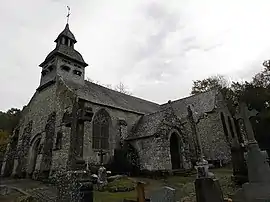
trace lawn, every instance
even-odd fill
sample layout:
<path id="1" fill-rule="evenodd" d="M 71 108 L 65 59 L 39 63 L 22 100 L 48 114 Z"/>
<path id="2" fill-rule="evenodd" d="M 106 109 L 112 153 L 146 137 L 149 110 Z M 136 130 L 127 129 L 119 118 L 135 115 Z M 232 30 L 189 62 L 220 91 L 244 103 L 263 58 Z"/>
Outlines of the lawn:
<path id="1" fill-rule="evenodd" d="M 123 179 L 119 182 L 113 181 L 109 186 L 110 190 L 113 190 L 125 187 L 124 188 L 132 186 L 133 181 L 144 181 L 146 184 L 145 189 L 146 197 L 149 198 L 149 195 L 156 190 L 164 186 L 168 186 L 176 189 L 176 196 L 178 200 L 185 198 L 188 199 L 184 202 L 194 202 L 196 197 L 194 186 L 194 182 L 197 176 L 191 175 L 186 177 L 182 176 L 171 176 L 167 178 L 157 180 L 153 179 L 145 178 L 133 178 Z M 137 194 L 135 190 L 127 192 L 113 192 L 103 191 L 105 192 L 98 191 L 94 191 L 94 202 L 121 202 L 125 199 L 131 199 L 136 200 L 136 196 Z M 236 188 L 231 181 L 231 177 L 232 173 L 231 169 L 222 168 L 218 169 L 211 170 L 211 172 L 215 173 L 216 178 L 219 179 L 224 195 L 224 197 L 227 197 L 235 192 Z M 42 186 L 45 186 L 33 181 L 22 180 L 14 184 L 10 183 L 14 186 L 23 186 L 27 192 L 26 188 L 31 189 Z M 0 196 L 0 201 L 14 201 L 13 199 L 18 197 L 18 195 L 11 194 L 7 196 Z"/>
<path id="2" fill-rule="evenodd" d="M 155 191 L 163 186 L 169 186 L 176 189 L 176 196 L 179 200 L 184 198 L 188 198 L 188 201 L 195 201 L 196 196 L 194 186 L 194 182 L 196 178 L 195 174 L 187 177 L 179 176 L 172 176 L 165 179 L 156 180 L 147 178 L 131 178 L 134 180 L 140 180 L 146 182 L 145 190 L 147 198 L 151 192 Z M 215 173 L 216 178 L 218 178 L 222 188 L 225 197 L 227 197 L 233 193 L 237 189 L 231 181 L 232 172 L 230 169 L 223 168 L 219 169 L 214 169 L 210 171 Z M 115 193 L 105 192 L 94 192 L 94 201 L 97 202 L 108 202 L 106 201 L 115 202 L 120 202 L 124 199 L 136 199 L 136 191 L 129 192 L 119 192 Z"/>

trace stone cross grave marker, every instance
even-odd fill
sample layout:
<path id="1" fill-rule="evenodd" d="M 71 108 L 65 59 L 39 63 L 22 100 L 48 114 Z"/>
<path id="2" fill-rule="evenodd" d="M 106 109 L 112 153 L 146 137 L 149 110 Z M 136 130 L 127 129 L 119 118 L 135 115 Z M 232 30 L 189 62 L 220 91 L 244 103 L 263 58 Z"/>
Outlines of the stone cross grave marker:
<path id="1" fill-rule="evenodd" d="M 203 157 L 201 156 L 203 156 L 202 151 L 201 140 L 196 127 L 196 123 L 198 120 L 197 116 L 194 116 L 193 112 L 190 105 L 189 104 L 187 108 L 188 114 L 188 120 L 189 120 L 191 124 L 191 128 L 193 135 L 196 139 L 197 154 L 199 159 L 199 161 L 201 161 Z"/>
<path id="2" fill-rule="evenodd" d="M 157 190 L 151 194 L 150 199 L 151 202 L 176 202 L 176 190 L 170 187 L 165 186 L 165 187 L 160 188 L 162 189 Z"/>
<path id="3" fill-rule="evenodd" d="M 254 135 L 253 129 L 251 124 L 250 119 L 251 118 L 257 115 L 258 113 L 259 112 L 254 109 L 253 109 L 250 111 L 247 106 L 246 103 L 241 103 L 240 106 L 240 113 L 236 114 L 236 120 L 243 119 L 246 130 L 247 136 L 249 141 L 253 142 L 256 141 Z"/>
<path id="4" fill-rule="evenodd" d="M 241 142 L 239 137 L 237 136 L 243 134 L 237 134 L 236 137 L 232 137 L 231 152 L 231 157 L 233 169 L 233 173 L 232 180 L 236 183 L 241 185 L 247 182 L 248 180 L 248 171 L 245 156 L 246 149 L 246 145 L 242 142 Z M 245 108 L 245 107 L 242 103 L 241 108 L 237 102 L 236 108 L 236 112 L 235 116 L 236 122 L 236 128 L 240 127 L 239 120 L 241 119 L 243 122 L 243 108 Z M 257 111 L 252 111 L 250 115 L 249 113 L 249 117 L 253 117 L 253 112 L 256 116 Z M 241 110 L 242 107 L 242 112 Z"/>
<path id="5" fill-rule="evenodd" d="M 249 111 L 246 105 L 243 103 L 241 106 L 241 116 L 237 118 L 243 118 L 248 138 L 248 153 L 247 157 L 248 173 L 249 183 L 245 183 L 240 190 L 239 190 L 233 195 L 233 200 L 239 202 L 249 202 L 258 201 L 258 199 L 265 199 L 265 201 L 270 201 L 270 168 L 268 163 L 266 160 L 267 156 L 266 152 L 260 150 L 258 143 L 255 139 L 254 134 L 251 123 L 249 118 L 256 115 L 258 113 L 255 111 Z"/>
<path id="6" fill-rule="evenodd" d="M 105 152 L 101 149 L 98 154 L 99 157 L 100 155 L 100 165 L 103 165 L 104 161 L 103 163 L 104 159 L 103 157 L 106 155 L 106 152 Z"/>

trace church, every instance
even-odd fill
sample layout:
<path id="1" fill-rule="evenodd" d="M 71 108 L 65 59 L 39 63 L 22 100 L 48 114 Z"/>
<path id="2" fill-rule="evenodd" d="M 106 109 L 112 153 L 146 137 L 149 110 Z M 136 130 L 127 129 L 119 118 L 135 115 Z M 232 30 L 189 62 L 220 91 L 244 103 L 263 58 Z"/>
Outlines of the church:
<path id="1" fill-rule="evenodd" d="M 236 132 L 235 123 L 220 92 L 213 90 L 196 95 L 161 104 L 156 103 L 118 92 L 85 80 L 85 69 L 88 65 L 81 55 L 75 48 L 76 40 L 67 23 L 64 29 L 55 40 L 56 45 L 55 49 L 51 51 L 40 65 L 41 70 L 40 83 L 27 106 L 23 108 L 22 115 L 18 125 L 10 138 L 1 170 L 1 176 L 31 177 L 36 179 L 49 177 L 54 171 L 74 169 L 76 161 L 83 160 L 88 165 L 98 165 L 102 162 L 105 166 L 114 159 L 115 151 L 124 145 L 128 145 L 137 153 L 140 170 L 155 171 L 165 170 L 166 171 L 190 169 L 198 157 L 198 146 L 194 132 L 194 126 L 200 137 L 203 154 L 207 160 L 228 163 L 230 159 L 230 142 Z M 193 125 L 188 116 L 188 105 L 192 108 L 194 119 Z"/>

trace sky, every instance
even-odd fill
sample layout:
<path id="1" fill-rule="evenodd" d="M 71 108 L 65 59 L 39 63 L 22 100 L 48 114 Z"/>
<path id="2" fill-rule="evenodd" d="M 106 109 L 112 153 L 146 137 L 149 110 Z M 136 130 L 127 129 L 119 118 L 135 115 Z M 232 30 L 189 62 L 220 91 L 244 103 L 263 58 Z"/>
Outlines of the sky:
<path id="1" fill-rule="evenodd" d="M 263 69 L 262 62 L 270 57 L 270 0 L 133 0 L 23 0 L 10 0 L 0 5 L 0 45 L 0 71 L 0 111 L 5 111 L 12 107 L 21 108 L 28 103 L 39 84 L 41 69 L 38 65 L 42 62 L 50 51 L 54 49 L 55 45 L 54 41 L 59 33 L 64 29 L 66 23 L 67 5 L 71 8 L 71 14 L 69 22 L 70 28 L 78 41 L 75 47 L 83 56 L 85 61 L 90 65 L 86 68 L 86 77 L 104 84 L 116 85 L 120 82 L 124 83 L 129 90 L 135 96 L 162 104 L 170 100 L 174 100 L 190 95 L 193 81 L 203 79 L 217 74 L 224 75 L 233 80 L 249 80 L 256 73 Z"/>

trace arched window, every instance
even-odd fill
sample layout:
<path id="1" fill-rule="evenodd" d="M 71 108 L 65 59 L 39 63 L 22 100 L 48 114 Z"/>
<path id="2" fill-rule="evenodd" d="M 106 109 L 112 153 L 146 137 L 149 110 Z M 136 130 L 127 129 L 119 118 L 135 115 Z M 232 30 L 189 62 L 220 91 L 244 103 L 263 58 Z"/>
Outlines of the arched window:
<path id="1" fill-rule="evenodd" d="M 99 111 L 98 111 L 94 118 L 93 123 L 93 133 L 92 148 L 95 149 L 109 149 L 109 129 L 110 117 L 106 110 L 102 109 Z"/>
<path id="2" fill-rule="evenodd" d="M 222 123 L 224 133 L 226 137 L 227 141 L 229 141 L 228 129 L 227 128 L 224 115 L 222 111 L 220 114 L 220 115 Z"/>

